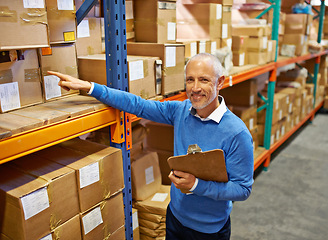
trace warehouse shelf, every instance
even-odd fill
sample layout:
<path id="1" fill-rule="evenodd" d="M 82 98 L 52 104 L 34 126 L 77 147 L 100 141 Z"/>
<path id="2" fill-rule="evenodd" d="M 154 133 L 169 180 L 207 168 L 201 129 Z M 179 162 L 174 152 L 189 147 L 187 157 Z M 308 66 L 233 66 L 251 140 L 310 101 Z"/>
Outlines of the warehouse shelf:
<path id="1" fill-rule="evenodd" d="M 0 158 L 0 164 L 4 163 L 17 158 L 40 150 L 65 141 L 77 137 L 86 133 L 94 131 L 107 126 L 113 126 L 120 125 L 119 119 L 117 117 L 117 110 L 111 107 L 107 107 L 99 110 L 81 115 L 40 127 L 16 134 L 10 137 L 0 141 L 0 148 L 6 151 L 1 151 Z"/>
<path id="2" fill-rule="evenodd" d="M 318 53 L 311 54 L 311 53 L 300 56 L 294 57 L 289 57 L 279 56 L 277 61 L 276 66 L 277 68 L 282 67 L 286 65 L 300 62 L 315 58 L 323 55 L 327 55 L 328 54 L 328 50 L 325 50 Z"/>
<path id="3" fill-rule="evenodd" d="M 295 126 L 289 131 L 280 139 L 275 143 L 271 146 L 269 151 L 271 155 L 274 151 L 275 151 L 286 141 L 302 126 L 309 120 L 313 119 L 316 113 L 323 105 L 323 100 L 322 102 L 318 104 L 318 106 L 314 109 L 303 119 Z"/>

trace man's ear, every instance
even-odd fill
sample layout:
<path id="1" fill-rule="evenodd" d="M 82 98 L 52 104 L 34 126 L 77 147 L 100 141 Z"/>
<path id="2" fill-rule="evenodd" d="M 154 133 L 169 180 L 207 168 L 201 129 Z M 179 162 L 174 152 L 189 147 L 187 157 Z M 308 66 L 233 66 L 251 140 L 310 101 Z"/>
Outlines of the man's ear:
<path id="1" fill-rule="evenodd" d="M 223 86 L 225 80 L 225 76 L 223 76 L 225 75 L 221 76 L 218 80 L 217 90 L 219 91 Z"/>

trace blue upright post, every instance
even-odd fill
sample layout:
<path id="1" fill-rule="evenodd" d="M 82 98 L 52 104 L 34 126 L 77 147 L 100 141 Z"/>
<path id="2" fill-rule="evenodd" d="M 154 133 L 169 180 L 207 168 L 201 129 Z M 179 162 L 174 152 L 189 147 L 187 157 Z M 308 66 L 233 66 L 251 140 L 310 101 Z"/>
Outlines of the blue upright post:
<path id="1" fill-rule="evenodd" d="M 107 85 L 113 88 L 125 91 L 128 91 L 127 58 L 126 35 L 125 0 L 103 0 L 104 8 L 104 22 L 105 38 Z M 126 147 L 126 142 L 120 143 L 115 143 L 111 142 L 111 146 L 122 149 L 124 178 L 125 187 L 123 191 L 123 196 L 125 215 L 126 239 L 128 240 L 133 239 L 132 220 L 132 203 L 131 180 L 130 150 L 129 152 Z"/>

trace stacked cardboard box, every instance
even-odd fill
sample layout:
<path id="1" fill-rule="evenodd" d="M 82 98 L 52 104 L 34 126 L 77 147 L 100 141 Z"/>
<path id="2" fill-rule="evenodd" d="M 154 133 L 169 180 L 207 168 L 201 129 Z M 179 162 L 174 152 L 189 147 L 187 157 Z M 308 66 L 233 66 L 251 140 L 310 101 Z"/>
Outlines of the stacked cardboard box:
<path id="1" fill-rule="evenodd" d="M 273 46 L 270 45 L 270 53 L 268 50 L 268 37 L 272 31 L 268 25 L 232 25 L 232 35 L 237 37 L 238 36 L 249 36 L 245 44 L 247 60 L 246 59 L 247 64 L 263 64 L 267 63 L 268 59 L 272 60 L 273 52 Z M 268 54 L 270 54 L 271 58 L 268 58 Z"/>
<path id="2" fill-rule="evenodd" d="M 237 84 L 231 87 L 220 90 L 220 94 L 224 97 L 226 105 L 239 117 L 243 120 L 246 125 L 251 133 L 253 138 L 254 150 L 258 147 L 258 142 L 257 131 L 258 133 L 257 124 L 257 113 L 256 115 L 257 109 L 256 101 L 257 91 L 257 84 L 255 79 L 250 79 L 250 80 Z"/>
<path id="3" fill-rule="evenodd" d="M 162 62 L 162 68 L 161 91 L 161 95 L 167 95 L 171 93 L 177 92 L 184 89 L 184 64 L 185 60 L 184 49 L 184 45 L 180 44 L 171 44 L 151 43 L 129 42 L 127 44 L 127 54 L 129 55 L 144 56 L 159 57 Z"/>
<path id="4" fill-rule="evenodd" d="M 79 202 L 79 213 L 81 221 L 83 239 L 98 239 L 110 236 L 124 225 L 124 211 L 122 189 L 124 188 L 122 158 L 121 151 L 118 149 L 91 142 L 78 139 L 74 139 L 52 147 L 45 149 L 34 154 L 32 154 L 47 159 L 74 170 L 77 184 L 77 191 Z"/>
<path id="5" fill-rule="evenodd" d="M 308 36 L 310 32 L 310 28 L 312 24 L 312 15 L 304 14 L 286 14 L 285 27 L 285 33 L 283 37 L 283 40 L 280 52 L 281 55 L 288 56 L 299 56 L 307 52 L 307 46 Z"/>
<path id="6" fill-rule="evenodd" d="M 239 36 L 232 36 L 232 42 L 233 60 L 233 65 L 236 66 L 242 66 L 248 63 L 244 62 L 247 58 L 246 54 L 247 46 L 248 45 L 247 42 L 249 38 L 249 36 L 243 36 L 237 35 Z"/>
<path id="7" fill-rule="evenodd" d="M 140 234 L 139 225 L 138 214 L 138 210 L 134 208 L 132 208 L 132 223 L 133 235 L 133 239 L 138 240 L 140 240 Z"/>

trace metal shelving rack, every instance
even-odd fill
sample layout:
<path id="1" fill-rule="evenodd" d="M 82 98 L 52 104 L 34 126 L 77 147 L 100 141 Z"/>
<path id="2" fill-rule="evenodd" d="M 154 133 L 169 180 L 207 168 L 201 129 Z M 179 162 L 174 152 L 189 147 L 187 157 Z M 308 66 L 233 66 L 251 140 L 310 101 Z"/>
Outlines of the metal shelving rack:
<path id="1" fill-rule="evenodd" d="M 108 126 L 111 128 L 110 133 L 111 145 L 121 149 L 123 158 L 125 187 L 123 192 L 124 196 L 125 213 L 126 239 L 133 239 L 132 220 L 131 168 L 130 163 L 131 133 L 131 122 L 139 118 L 108 107 L 96 111 L 21 133 L 8 138 L 0 142 L 0 149 L 6 149 L 1 153 L 0 164 L 68 140 L 92 131 Z M 107 85 L 121 90 L 128 91 L 126 49 L 125 0 L 103 0 L 104 6 L 104 15 L 106 55 Z M 264 163 L 265 168 L 269 166 L 271 154 L 307 121 L 312 119 L 323 103 L 319 103 L 316 108 L 282 138 L 277 142 L 270 146 L 270 135 L 271 131 L 273 98 L 277 69 L 286 65 L 303 61 L 314 58 L 316 59 L 315 72 L 313 78 L 316 90 L 316 81 L 319 68 L 320 58 L 323 55 L 327 55 L 328 51 L 324 51 L 317 54 L 308 54 L 303 56 L 278 60 L 276 55 L 275 62 L 256 67 L 231 76 L 224 84 L 223 88 L 239 83 L 268 72 L 270 73 L 268 89 L 268 97 L 265 106 L 267 110 L 265 133 L 265 150 L 260 155 L 256 157 L 254 165 L 255 169 Z M 270 0 L 274 12 L 273 31 L 272 35 L 274 40 L 278 40 L 278 23 L 280 8 L 280 0 Z M 85 0 L 76 14 L 78 24 L 86 16 L 88 12 L 95 4 L 97 0 Z M 321 42 L 321 37 L 325 5 L 323 0 L 322 0 L 319 17 L 319 27 L 318 42 Z M 164 100 L 182 100 L 186 99 L 186 94 L 184 92 Z"/>

